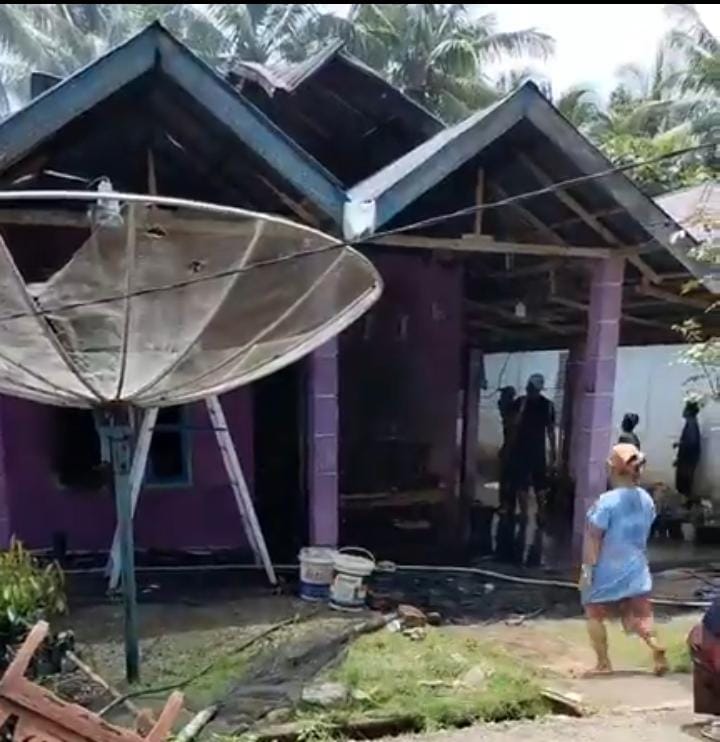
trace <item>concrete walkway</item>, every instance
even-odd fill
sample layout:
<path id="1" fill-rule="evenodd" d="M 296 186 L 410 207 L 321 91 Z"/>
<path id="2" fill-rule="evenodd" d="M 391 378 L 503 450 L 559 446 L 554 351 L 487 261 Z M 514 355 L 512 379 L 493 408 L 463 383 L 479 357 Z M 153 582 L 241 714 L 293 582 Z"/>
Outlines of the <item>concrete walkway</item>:
<path id="1" fill-rule="evenodd" d="M 416 742 L 559 742 L 566 741 L 581 742 L 689 742 L 693 739 L 699 739 L 698 728 L 703 720 L 686 711 L 624 714 L 616 713 L 610 716 L 597 716 L 581 719 L 553 717 L 540 721 L 511 724 L 483 725 L 456 732 L 436 734 L 415 738 Z"/>
<path id="2" fill-rule="evenodd" d="M 590 678 L 550 681 L 546 684 L 560 691 L 570 694 L 590 710 L 598 714 L 627 713 L 643 711 L 689 711 L 692 707 L 692 677 L 688 675 L 674 675 L 658 678 L 646 672 L 630 672 Z"/>

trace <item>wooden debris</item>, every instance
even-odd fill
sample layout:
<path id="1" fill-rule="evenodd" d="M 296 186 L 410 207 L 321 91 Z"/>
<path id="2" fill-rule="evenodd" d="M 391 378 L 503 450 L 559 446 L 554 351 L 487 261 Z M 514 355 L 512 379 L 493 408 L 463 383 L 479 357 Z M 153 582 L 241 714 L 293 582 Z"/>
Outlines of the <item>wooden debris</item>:
<path id="1" fill-rule="evenodd" d="M 544 612 L 544 608 L 540 608 L 527 614 L 523 614 L 506 619 L 505 624 L 508 626 L 521 626 L 525 621 L 530 620 L 539 616 Z"/>
<path id="2" fill-rule="evenodd" d="M 114 699 L 121 699 L 122 695 L 103 678 L 85 663 L 72 651 L 67 651 L 65 655 L 79 670 L 95 683 L 107 691 L 110 696 Z M 138 717 L 143 713 L 139 708 L 128 699 L 121 702 L 132 714 Z"/>
<path id="3" fill-rule="evenodd" d="M 183 694 L 174 692 L 168 700 L 158 720 L 148 734 L 143 736 L 133 731 L 109 724 L 93 713 L 81 707 L 64 701 L 48 690 L 28 680 L 24 675 L 33 656 L 48 634 L 49 628 L 46 622 L 39 622 L 33 628 L 0 681 L 0 727 L 4 726 L 12 717 L 17 719 L 14 730 L 14 739 L 20 741 L 33 739 L 37 742 L 163 742 L 170 733 L 183 704 Z"/>
<path id="4" fill-rule="evenodd" d="M 544 688 L 540 690 L 542 697 L 551 703 L 554 713 L 560 713 L 578 718 L 590 715 L 591 711 L 582 703 L 582 699 L 575 694 L 566 693 L 550 688 Z"/>
<path id="5" fill-rule="evenodd" d="M 174 742 L 192 742 L 204 728 L 214 717 L 218 710 L 218 705 L 213 705 L 197 713 L 191 720 L 174 738 Z"/>

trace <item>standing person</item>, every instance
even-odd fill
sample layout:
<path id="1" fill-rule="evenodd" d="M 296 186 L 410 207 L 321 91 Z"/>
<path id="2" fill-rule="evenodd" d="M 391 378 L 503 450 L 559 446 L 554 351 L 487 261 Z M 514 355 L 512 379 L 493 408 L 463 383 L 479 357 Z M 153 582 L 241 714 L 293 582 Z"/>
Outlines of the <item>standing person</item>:
<path id="1" fill-rule="evenodd" d="M 685 423 L 679 441 L 675 445 L 677 449 L 676 468 L 676 490 L 691 500 L 693 493 L 693 486 L 696 470 L 701 456 L 701 437 L 697 418 L 700 410 L 699 404 L 694 401 L 687 401 L 683 413 Z"/>
<path id="2" fill-rule="evenodd" d="M 628 443 L 634 445 L 636 448 L 641 449 L 640 440 L 634 431 L 639 422 L 639 416 L 634 413 L 626 413 L 623 418 L 621 424 L 621 432 L 617 443 Z"/>
<path id="3" fill-rule="evenodd" d="M 526 394 L 516 400 L 514 405 L 515 423 L 515 430 L 509 453 L 511 474 L 519 499 L 521 516 L 527 517 L 529 493 L 531 486 L 537 500 L 539 518 L 548 485 L 548 447 L 550 466 L 555 466 L 557 454 L 555 412 L 553 403 L 542 394 L 545 382 L 543 375 L 536 372 L 529 377 L 526 387 Z"/>
<path id="4" fill-rule="evenodd" d="M 653 498 L 638 483 L 645 460 L 644 456 L 633 444 L 618 444 L 613 447 L 608 463 L 610 475 L 614 488 L 600 495 L 588 512 L 580 586 L 590 640 L 597 657 L 596 672 L 611 673 L 605 620 L 618 614 L 626 632 L 637 634 L 653 652 L 655 674 L 662 675 L 668 670 L 664 648 L 658 643 L 654 631 L 652 606 L 650 600 L 652 581 L 647 558 L 647 543 L 656 513 Z"/>

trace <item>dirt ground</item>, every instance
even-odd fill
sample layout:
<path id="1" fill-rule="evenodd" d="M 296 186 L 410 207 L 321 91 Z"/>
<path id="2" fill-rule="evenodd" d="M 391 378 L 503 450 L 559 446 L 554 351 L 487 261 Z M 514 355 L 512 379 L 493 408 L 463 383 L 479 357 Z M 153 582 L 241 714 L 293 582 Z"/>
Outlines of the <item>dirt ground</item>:
<path id="1" fill-rule="evenodd" d="M 142 587 L 145 602 L 140 604 L 140 621 L 143 686 L 152 688 L 177 683 L 199 672 L 201 676 L 184 688 L 190 713 L 222 698 L 231 699 L 228 717 L 234 722 L 268 699 L 268 709 L 274 705 L 275 683 L 286 698 L 297 690 L 286 681 L 289 667 L 306 668 L 311 677 L 316 659 L 314 647 L 319 642 L 331 643 L 367 616 L 334 612 L 264 588 L 249 587 L 238 582 L 223 590 L 190 588 L 179 591 L 147 581 Z M 610 629 L 611 656 L 618 674 L 611 678 L 585 679 L 580 676 L 594 664 L 578 609 L 565 591 L 523 590 L 497 583 L 493 592 L 486 593 L 484 580 L 431 578 L 425 581 L 414 578 L 411 584 L 392 586 L 409 596 L 425 595 L 431 603 L 448 606 L 445 615 L 452 631 L 466 632 L 538 669 L 550 686 L 578 697 L 590 709 L 601 714 L 632 709 L 674 709 L 689 714 L 691 698 L 690 675 L 674 675 L 660 680 L 651 676 L 649 655 L 640 641 L 624 635 L 618 626 Z M 72 612 L 61 623 L 73 629 L 81 656 L 121 691 L 125 689 L 123 679 L 122 610 L 119 601 L 100 604 L 75 600 Z M 682 651 L 688 630 L 698 620 L 698 613 L 659 617 L 659 632 L 669 645 Z M 59 690 L 96 711 L 110 701 L 75 673 Z M 249 648 L 242 649 L 247 642 L 269 628 L 294 617 L 295 621 Z M 143 698 L 139 705 L 157 709 L 166 700 L 168 690 Z M 519 605 L 527 612 L 543 611 L 539 616 L 519 621 L 512 606 Z M 130 723 L 129 717 L 121 711 L 110 718 L 118 723 Z M 258 702 L 244 690 L 248 684 L 259 693 Z M 267 664 L 267 658 L 276 656 L 278 662 Z"/>
<path id="2" fill-rule="evenodd" d="M 594 657 L 587 639 L 585 624 L 581 618 L 545 619 L 539 617 L 514 626 L 512 619 L 484 626 L 479 628 L 469 626 L 467 630 L 480 632 L 485 639 L 500 644 L 508 651 L 527 661 L 548 674 L 568 678 L 578 678 L 593 667 Z M 650 655 L 644 644 L 635 637 L 626 635 L 618 624 L 608 624 L 611 659 L 616 671 L 649 671 L 652 665 Z M 671 655 L 684 649 L 686 638 L 690 630 L 699 621 L 700 613 L 689 613 L 656 618 L 658 635 L 669 648 Z M 671 656 L 671 662 L 678 658 Z"/>
<path id="3" fill-rule="evenodd" d="M 235 597 L 191 603 L 144 603 L 139 606 L 142 687 L 149 688 L 172 685 L 200 673 L 200 677 L 182 688 L 189 711 L 195 711 L 228 695 L 238 681 L 252 666 L 253 659 L 261 653 L 274 655 L 290 644 L 301 646 L 318 637 L 324 641 L 343 634 L 358 618 L 352 614 L 337 613 L 299 600 L 290 596 L 270 594 L 270 590 L 262 590 Z M 71 627 L 75 635 L 78 654 L 120 692 L 125 691 L 122 610 L 120 603 L 76 606 L 55 628 Z M 91 684 L 79 673 L 63 677 L 61 685 L 54 688 L 62 694 L 95 710 L 103 708 L 111 699 Z M 142 697 L 139 705 L 157 710 L 164 703 L 169 690 Z M 271 636 L 259 640 L 245 649 L 246 644 L 270 628 L 293 619 Z M 114 721 L 127 724 L 131 719 L 120 707 L 109 717 Z"/>

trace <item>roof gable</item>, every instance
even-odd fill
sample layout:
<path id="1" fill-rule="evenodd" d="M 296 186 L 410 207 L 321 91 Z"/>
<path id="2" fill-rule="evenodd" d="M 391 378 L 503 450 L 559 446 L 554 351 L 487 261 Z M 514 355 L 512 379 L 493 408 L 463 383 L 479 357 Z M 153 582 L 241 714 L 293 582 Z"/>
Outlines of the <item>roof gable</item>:
<path id="1" fill-rule="evenodd" d="M 345 223 L 347 227 L 354 226 L 368 234 L 386 224 L 401 211 L 466 163 L 490 147 L 521 122 L 529 124 L 535 132 L 572 163 L 579 174 L 588 175 L 611 169 L 613 164 L 547 100 L 533 83 L 528 82 L 515 92 L 491 107 L 472 115 L 463 121 L 442 131 L 378 172 L 349 189 Z M 594 183 L 627 212 L 630 217 L 674 256 L 676 260 L 693 273 L 709 280 L 708 268 L 699 264 L 687 253 L 694 243 L 691 237 L 678 240 L 679 225 L 623 173 L 619 172 L 597 179 Z M 356 217 L 360 210 L 373 219 Z M 347 239 L 356 238 L 358 234 L 345 233 Z"/>
<path id="2" fill-rule="evenodd" d="M 0 169 L 5 170 L 68 124 L 147 72 L 156 69 L 170 78 L 228 128 L 264 161 L 338 224 L 341 220 L 345 193 L 338 180 L 219 75 L 176 39 L 158 23 L 154 23 L 139 34 L 48 90 L 0 124 Z"/>

